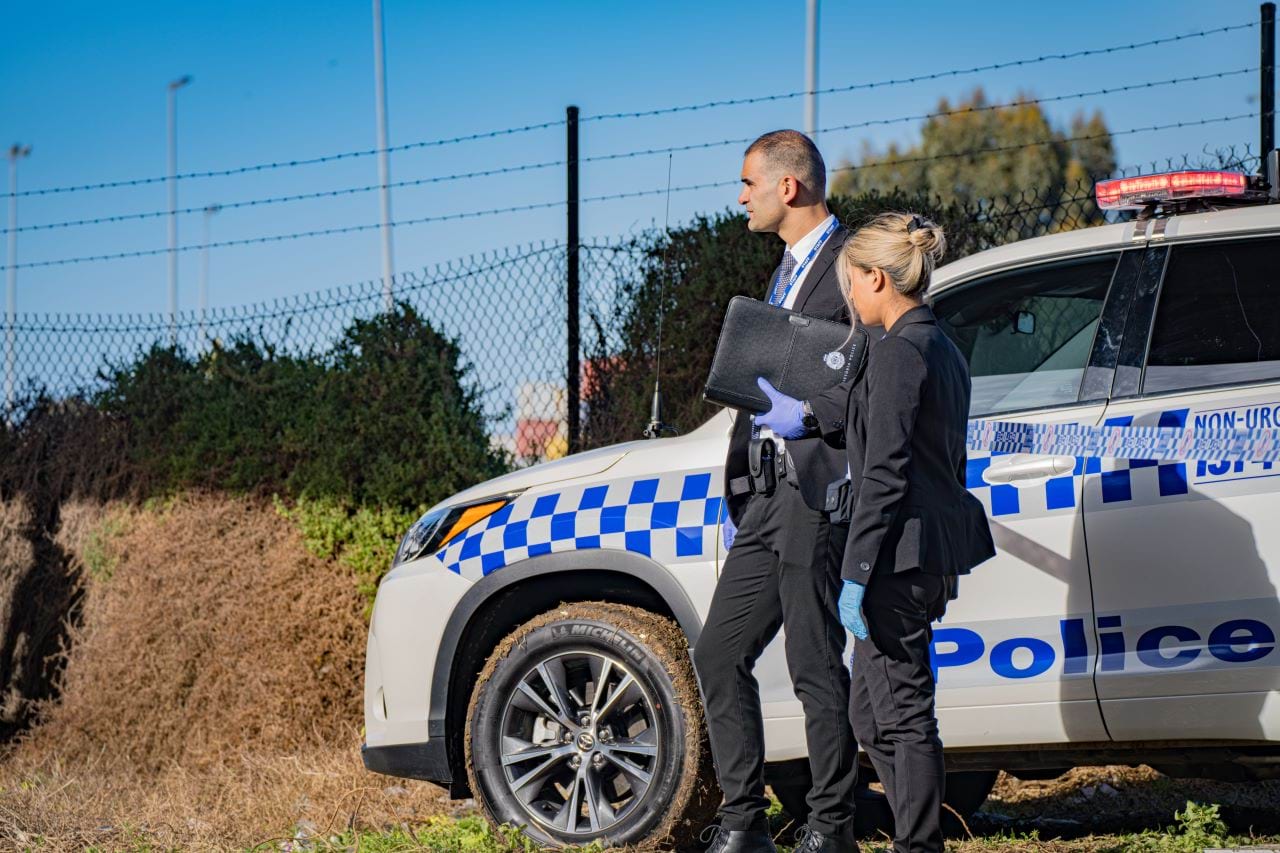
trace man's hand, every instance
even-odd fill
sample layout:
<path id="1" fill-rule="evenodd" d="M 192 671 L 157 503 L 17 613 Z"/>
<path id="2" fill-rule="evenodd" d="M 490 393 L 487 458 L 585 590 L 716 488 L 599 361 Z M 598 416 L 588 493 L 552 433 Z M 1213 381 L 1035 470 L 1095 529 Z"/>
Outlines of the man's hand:
<path id="1" fill-rule="evenodd" d="M 803 423 L 804 412 L 801 402 L 784 394 L 773 387 L 766 378 L 758 377 L 758 385 L 771 402 L 770 411 L 755 416 L 755 422 L 758 426 L 770 428 L 774 434 L 784 439 L 794 439 L 802 437 L 807 431 Z"/>
<path id="2" fill-rule="evenodd" d="M 722 540 L 725 553 L 729 552 L 737 533 L 737 529 L 731 517 L 726 513 L 725 517 L 721 525 Z"/>
<path id="3" fill-rule="evenodd" d="M 838 606 L 841 624 L 859 640 L 867 640 L 869 635 L 862 611 L 862 604 L 866 589 L 865 585 L 845 579 L 838 601 Z"/>

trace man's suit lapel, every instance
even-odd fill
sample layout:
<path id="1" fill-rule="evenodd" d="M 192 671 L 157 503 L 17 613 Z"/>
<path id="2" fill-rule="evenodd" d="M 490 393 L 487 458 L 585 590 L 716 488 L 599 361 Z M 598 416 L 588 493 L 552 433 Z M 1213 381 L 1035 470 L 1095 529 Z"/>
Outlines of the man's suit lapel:
<path id="1" fill-rule="evenodd" d="M 848 232 L 843 226 L 839 226 L 831 235 L 814 261 L 812 270 L 805 276 L 805 280 L 794 304 L 794 311 L 803 312 L 806 303 L 831 268 L 839 254 Z"/>

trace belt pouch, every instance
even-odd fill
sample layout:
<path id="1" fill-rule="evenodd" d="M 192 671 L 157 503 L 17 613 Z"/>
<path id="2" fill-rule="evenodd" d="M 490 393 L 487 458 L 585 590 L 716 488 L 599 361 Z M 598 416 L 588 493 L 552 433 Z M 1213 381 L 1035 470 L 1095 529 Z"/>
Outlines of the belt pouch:
<path id="1" fill-rule="evenodd" d="M 754 493 L 767 496 L 775 491 L 777 483 L 776 443 L 770 438 L 752 439 L 748 447 L 748 457 L 749 469 Z"/>

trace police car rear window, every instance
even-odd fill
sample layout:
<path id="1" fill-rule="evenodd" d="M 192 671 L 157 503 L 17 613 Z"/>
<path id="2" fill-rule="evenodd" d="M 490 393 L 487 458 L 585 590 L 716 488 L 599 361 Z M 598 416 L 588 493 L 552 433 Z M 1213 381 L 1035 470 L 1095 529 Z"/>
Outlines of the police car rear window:
<path id="1" fill-rule="evenodd" d="M 1174 246 L 1160 294 L 1143 383 L 1144 394 L 1211 386 L 1280 379 L 1280 238 Z"/>

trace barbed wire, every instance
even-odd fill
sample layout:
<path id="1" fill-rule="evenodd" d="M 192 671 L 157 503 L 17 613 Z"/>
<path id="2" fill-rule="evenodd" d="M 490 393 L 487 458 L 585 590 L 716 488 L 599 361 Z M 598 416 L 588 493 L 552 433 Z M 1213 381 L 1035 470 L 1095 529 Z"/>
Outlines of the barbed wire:
<path id="1" fill-rule="evenodd" d="M 1257 111 L 1215 118 L 1176 122 L 1072 137 L 1044 139 L 993 147 L 836 167 L 831 172 L 854 171 L 863 169 L 983 155 L 1048 145 L 1062 144 L 1178 128 L 1193 127 L 1257 117 Z M 366 231 L 382 227 L 381 223 L 363 224 L 182 246 L 173 249 L 163 248 L 19 263 L 14 269 L 36 268 L 154 256 L 177 252 L 182 253 L 199 250 L 269 243 Z M 566 199 L 399 220 L 389 223 L 392 228 L 552 208 L 566 205 Z M 580 198 L 582 204 L 652 196 L 667 192 L 666 187 Z M 670 188 L 672 192 L 685 192 L 736 185 L 739 180 L 726 180 Z"/>
<path id="2" fill-rule="evenodd" d="M 1139 49 L 1251 28 L 1258 25 L 1256 21 L 1103 48 L 1085 49 L 1071 52 L 1047 54 L 1015 60 L 931 73 L 813 90 L 813 94 L 833 94 L 908 84 L 989 71 L 994 71 L 1058 60 L 1066 60 Z M 696 104 L 639 111 L 606 113 L 583 117 L 581 121 L 630 118 L 639 118 L 728 106 L 745 105 L 798 98 L 810 94 L 807 89 L 779 94 L 710 101 Z"/>
<path id="3" fill-rule="evenodd" d="M 995 104 L 989 104 L 882 119 L 871 119 L 849 124 L 820 128 L 817 132 L 821 134 L 914 121 L 919 121 L 973 113 L 987 112 L 1096 96 L 1113 94 L 1251 73 L 1257 71 L 1256 67 L 1191 76 L 1144 82 L 1081 92 L 1035 98 L 1026 98 Z M 643 149 L 622 153 L 594 155 L 581 161 L 605 161 L 652 155 L 677 153 L 735 144 L 751 143 L 757 137 L 751 136 L 657 148 Z"/>
<path id="4" fill-rule="evenodd" d="M 1190 121 L 1178 122 L 1068 137 L 1045 139 L 999 146 L 881 161 L 874 161 L 837 167 L 829 171 L 836 172 L 852 171 L 880 167 L 901 165 L 947 159 L 972 157 L 1027 148 L 1094 140 L 1141 133 L 1229 122 L 1246 118 L 1257 118 L 1258 112 L 1252 112 L 1228 116 Z"/>
<path id="5" fill-rule="evenodd" d="M 849 124 L 820 128 L 820 134 L 993 111 L 1093 97 L 1236 76 L 1257 71 L 1257 66 L 1240 69 L 1173 78 L 1035 98 L 1020 98 L 1013 101 L 881 119 L 871 119 Z M 391 188 L 413 187 L 472 178 L 511 174 L 565 165 L 566 161 L 562 159 L 393 182 L 387 185 Z M 36 224 L 0 229 L 0 234 L 30 232 L 143 220 L 171 215 L 169 210 L 151 211 Z M 234 209 L 342 196 L 379 190 L 380 183 L 345 188 L 221 203 L 216 204 L 217 209 Z M 658 148 L 643 149 L 582 157 L 578 162 L 607 162 L 660 154 L 669 154 L 751 142 L 755 137 L 744 137 Z M 200 213 L 209 205 L 176 209 L 173 213 L 184 215 Z"/>
<path id="6" fill-rule="evenodd" d="M 276 169 L 328 163 L 342 160 L 388 153 L 448 145 L 462 142 L 493 138 L 564 125 L 565 119 L 551 121 L 492 131 L 476 133 L 440 139 L 413 142 L 389 147 L 358 150 L 309 158 L 270 162 L 217 170 L 199 171 L 176 174 L 171 178 L 178 180 L 223 177 Z M 167 181 L 172 177 L 167 175 L 85 184 L 25 190 L 12 194 L 19 197 L 48 195 L 146 185 Z"/>
<path id="7" fill-rule="evenodd" d="M 184 215 L 202 212 L 212 205 L 220 210 L 242 208 L 350 195 L 381 189 L 381 183 L 354 187 L 220 203 L 176 209 L 173 213 Z M 509 174 L 563 165 L 565 160 L 558 160 L 416 179 L 398 181 L 387 184 L 389 188 L 413 187 L 469 178 Z M 39 231 L 73 227 L 106 224 L 168 216 L 171 212 L 167 210 L 143 212 L 21 226 L 13 229 L 8 228 L 0 229 L 0 234 L 14 232 Z"/>
<path id="8" fill-rule="evenodd" d="M 1243 23 L 1125 44 L 1042 55 L 960 69 L 953 69 L 925 74 L 845 85 L 814 90 L 814 94 L 832 94 L 896 86 L 1055 61 L 1061 61 L 1134 50 L 1252 28 L 1257 21 Z M 309 158 L 299 158 L 214 170 L 188 172 L 172 176 L 173 180 L 185 180 L 224 177 L 276 169 L 328 163 L 347 159 L 455 144 L 512 135 L 565 125 L 565 118 L 550 121 L 438 139 L 419 141 L 381 148 L 362 149 Z M 808 90 L 769 95 L 720 100 L 648 110 L 605 113 L 583 117 L 580 122 L 638 118 L 790 99 L 809 94 Z M 147 185 L 168 181 L 170 175 L 23 190 L 11 194 L 20 197 L 60 194 Z"/>
<path id="9" fill-rule="evenodd" d="M 146 257 L 167 254 L 171 252 L 184 253 L 208 248 L 213 249 L 288 241 L 298 239 L 362 232 L 382 228 L 382 223 L 362 224 L 214 242 L 181 246 L 172 249 L 164 248 L 142 250 L 21 263 L 14 265 L 14 269 L 35 268 Z M 393 228 L 438 222 L 470 219 L 493 215 L 521 212 L 564 206 L 567 202 L 563 199 L 539 202 L 480 210 L 398 220 L 388 223 Z M 658 189 L 626 192 L 580 198 L 580 203 L 591 203 L 657 195 L 668 190 Z M 686 192 L 735 184 L 736 180 L 697 184 L 672 188 L 670 192 Z"/>

